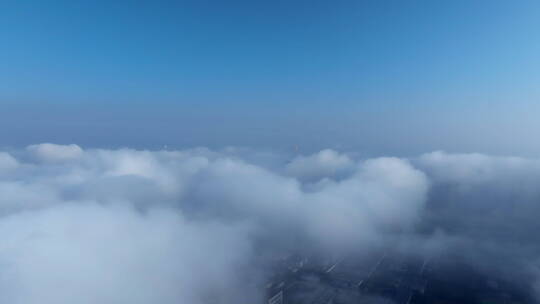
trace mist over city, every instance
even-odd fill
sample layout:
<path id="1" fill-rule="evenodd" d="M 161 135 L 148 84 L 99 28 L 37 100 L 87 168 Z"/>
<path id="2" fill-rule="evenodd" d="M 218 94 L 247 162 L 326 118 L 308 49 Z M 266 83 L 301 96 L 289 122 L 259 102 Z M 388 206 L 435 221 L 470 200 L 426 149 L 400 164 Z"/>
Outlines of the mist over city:
<path id="1" fill-rule="evenodd" d="M 540 161 L 535 159 L 469 154 L 453 154 L 437 151 L 410 158 L 381 157 L 365 159 L 327 149 L 310 155 L 293 156 L 254 150 L 229 148 L 217 151 L 201 148 L 181 150 L 84 149 L 76 145 L 39 144 L 0 153 L 1 227 L 1 300 L 7 303 L 191 303 L 263 302 L 265 287 L 273 276 L 273 264 L 295 255 L 332 264 L 345 259 L 359 260 L 376 252 L 389 252 L 423 260 L 442 263 L 450 257 L 456 258 L 492 281 L 515 285 L 519 297 L 537 300 L 539 283 L 538 238 L 533 232 L 537 226 Z"/>
<path id="2" fill-rule="evenodd" d="M 519 304 L 540 303 L 540 143 L 535 136 L 540 128 L 540 3 L 536 1 L 348 1 L 260 0 L 99 1 L 7 1 L 0 2 L 0 285 L 0 303 L 13 304 L 360 304 Z"/>

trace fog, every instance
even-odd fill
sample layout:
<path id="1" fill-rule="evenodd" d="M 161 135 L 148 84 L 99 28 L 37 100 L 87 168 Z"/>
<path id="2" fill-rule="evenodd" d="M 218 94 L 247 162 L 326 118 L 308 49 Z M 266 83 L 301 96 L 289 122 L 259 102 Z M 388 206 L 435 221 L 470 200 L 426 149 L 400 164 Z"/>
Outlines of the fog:
<path id="1" fill-rule="evenodd" d="M 459 252 L 481 271 L 526 280 L 532 289 L 538 285 L 540 254 L 536 232 L 540 198 L 540 160 L 512 157 L 496 157 L 478 154 L 452 154 L 433 152 L 409 159 L 386 157 L 364 159 L 352 154 L 327 149 L 311 155 L 290 155 L 273 152 L 234 148 L 215 150 L 197 148 L 178 151 L 160 151 L 84 149 L 76 145 L 37 144 L 23 149 L 0 152 L 0 302 L 19 304 L 48 303 L 216 303 L 261 302 L 263 295 L 261 288 L 266 274 L 260 264 L 261 256 L 300 250 L 336 254 L 398 243 L 406 249 L 421 254 L 434 254 L 438 252 Z"/>

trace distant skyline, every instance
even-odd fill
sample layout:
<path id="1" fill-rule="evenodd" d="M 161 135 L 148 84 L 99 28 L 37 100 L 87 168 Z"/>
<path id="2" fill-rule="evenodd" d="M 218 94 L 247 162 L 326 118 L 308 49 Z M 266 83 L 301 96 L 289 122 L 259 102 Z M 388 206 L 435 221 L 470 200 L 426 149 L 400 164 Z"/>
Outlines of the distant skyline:
<path id="1" fill-rule="evenodd" d="M 41 142 L 74 143 L 87 147 L 129 147 L 144 148 L 203 146 L 214 148 L 236 146 L 291 150 L 298 145 L 305 154 L 327 148 L 371 154 L 410 155 L 434 150 L 540 156 L 540 144 L 533 137 L 540 124 L 540 1 L 224 1 L 2 1 L 0 10 L 0 146 L 17 147 Z"/>

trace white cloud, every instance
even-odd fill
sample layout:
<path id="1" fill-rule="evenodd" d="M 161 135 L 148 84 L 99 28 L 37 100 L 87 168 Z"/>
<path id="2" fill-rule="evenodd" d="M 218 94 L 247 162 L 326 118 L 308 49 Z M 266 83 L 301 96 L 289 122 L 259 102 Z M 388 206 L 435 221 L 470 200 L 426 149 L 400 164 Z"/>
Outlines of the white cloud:
<path id="1" fill-rule="evenodd" d="M 397 158 L 379 158 L 357 161 L 329 149 L 285 163 L 282 155 L 258 153 L 230 148 L 220 152 L 201 148 L 181 151 L 83 150 L 77 146 L 43 144 L 10 154 L 0 153 L 0 302 L 19 304 L 50 303 L 206 303 L 209 298 L 219 298 L 221 303 L 230 303 L 256 301 L 258 294 L 255 283 L 245 285 L 245 281 L 257 283 L 257 269 L 251 269 L 255 251 L 308 248 L 335 252 L 350 247 L 368 249 L 373 245 L 392 241 L 401 236 L 410 241 L 413 250 L 424 248 L 459 248 L 463 252 L 470 252 L 476 263 L 490 263 L 487 255 L 478 261 L 476 252 L 503 252 L 526 264 L 538 260 L 540 249 L 533 234 L 540 209 L 540 164 L 537 160 L 476 154 L 449 154 L 437 151 L 409 161 Z M 415 230 L 417 224 L 424 225 L 421 233 Z"/>
<path id="2" fill-rule="evenodd" d="M 353 170 L 354 163 L 347 155 L 341 154 L 333 150 L 326 149 L 312 155 L 306 156 L 299 156 L 295 158 L 286 166 L 285 170 L 288 175 L 302 179 L 309 180 L 316 180 L 325 177 L 337 177 L 349 170 Z"/>
<path id="3" fill-rule="evenodd" d="M 440 151 L 428 153 L 421 156 L 418 160 L 419 165 L 438 181 L 470 183 L 486 182 L 506 177 L 513 178 L 515 174 L 537 174 L 540 170 L 540 162 L 533 159 L 527 159 L 516 157 L 496 157 L 477 153 L 463 154 L 450 154 Z"/>
<path id="4" fill-rule="evenodd" d="M 251 249 L 243 227 L 209 223 L 188 223 L 180 214 L 164 209 L 141 214 L 129 206 L 119 205 L 102 206 L 94 203 L 63 204 L 38 212 L 24 212 L 0 220 L 0 264 L 2 268 L 0 275 L 0 302 L 5 303 L 21 304 L 44 303 L 79 303 L 83 304 L 150 303 L 203 303 L 214 296 L 224 303 L 254 301 L 248 291 L 236 294 L 241 288 L 238 273 L 245 270 Z"/>
<path id="5" fill-rule="evenodd" d="M 44 143 L 42 144 L 27 146 L 27 150 L 36 160 L 44 162 L 57 162 L 76 159 L 83 155 L 83 150 L 79 146 L 74 144 L 66 145 L 59 145 L 48 143 Z"/>
<path id="6" fill-rule="evenodd" d="M 17 160 L 8 153 L 6 152 L 0 152 L 0 172 L 10 170 L 16 168 L 19 164 Z"/>
<path id="7" fill-rule="evenodd" d="M 337 250 L 348 246 L 367 245 L 414 222 L 422 208 L 427 185 L 424 175 L 405 161 L 398 159 L 375 159 L 356 164 L 346 156 L 328 149 L 312 156 L 295 160 L 286 168 L 301 178 L 282 175 L 284 168 L 276 166 L 278 157 L 263 152 L 254 157 L 242 157 L 248 150 L 215 152 L 204 149 L 178 151 L 84 150 L 75 145 L 41 144 L 27 147 L 31 162 L 25 163 L 25 152 L 18 161 L 4 152 L 3 164 L 11 164 L 8 174 L 0 175 L 0 266 L 0 302 L 20 304 L 49 303 L 205 303 L 209 297 L 217 297 L 221 303 L 253 301 L 257 294 L 255 284 L 245 286 L 248 265 L 254 257 L 251 252 L 253 246 L 266 246 L 265 250 L 293 249 L 300 241 L 314 248 Z M 349 174 L 336 181 L 305 192 L 302 179 L 331 177 L 342 170 L 350 170 Z"/>

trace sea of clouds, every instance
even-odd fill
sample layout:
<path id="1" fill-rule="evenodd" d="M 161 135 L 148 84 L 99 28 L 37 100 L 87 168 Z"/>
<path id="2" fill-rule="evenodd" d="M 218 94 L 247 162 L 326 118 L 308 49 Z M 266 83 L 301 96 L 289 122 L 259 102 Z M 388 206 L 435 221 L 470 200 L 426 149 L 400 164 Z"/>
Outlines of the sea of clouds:
<path id="1" fill-rule="evenodd" d="M 58 303 L 102 304 L 255 303 L 261 300 L 260 284 L 265 276 L 259 263 L 262 256 L 300 250 L 333 253 L 394 243 L 418 254 L 440 251 L 462 252 L 472 265 L 485 272 L 514 277 L 530 285 L 531 290 L 540 287 L 540 238 L 537 233 L 540 227 L 540 161 L 535 159 L 435 152 L 408 159 L 388 157 L 365 159 L 331 150 L 324 150 L 311 155 L 292 156 L 274 152 L 235 148 L 214 151 L 202 148 L 173 151 L 141 151 L 129 149 L 83 149 L 76 145 L 38 144 L 23 149 L 0 151 L 0 302 L 16 304 Z"/>

